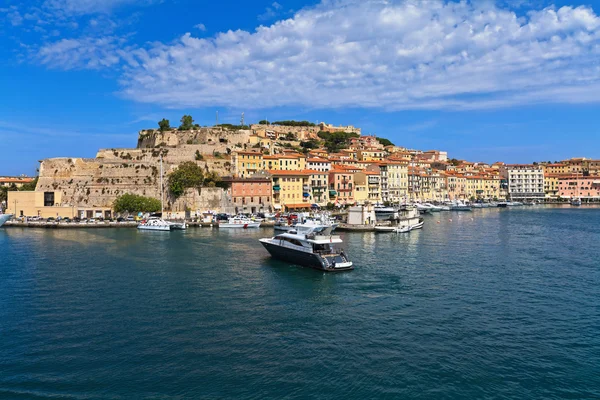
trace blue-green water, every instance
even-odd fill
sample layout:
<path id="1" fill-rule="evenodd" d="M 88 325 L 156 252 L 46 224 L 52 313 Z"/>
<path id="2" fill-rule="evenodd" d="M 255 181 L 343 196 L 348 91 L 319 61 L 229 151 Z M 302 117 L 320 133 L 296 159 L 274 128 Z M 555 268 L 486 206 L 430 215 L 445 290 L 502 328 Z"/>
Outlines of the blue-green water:
<path id="1" fill-rule="evenodd" d="M 276 399 L 457 398 L 600 398 L 600 209 L 524 208 L 505 210 L 476 210 L 471 213 L 444 213 L 427 218 L 425 229 L 407 234 L 344 234 L 345 248 L 357 266 L 353 272 L 331 275 L 271 260 L 256 239 L 273 234 L 267 229 L 234 232 L 199 228 L 169 234 L 131 230 L 49 230 L 0 228 L 0 399 L 70 398 L 74 399 L 199 398 Z"/>

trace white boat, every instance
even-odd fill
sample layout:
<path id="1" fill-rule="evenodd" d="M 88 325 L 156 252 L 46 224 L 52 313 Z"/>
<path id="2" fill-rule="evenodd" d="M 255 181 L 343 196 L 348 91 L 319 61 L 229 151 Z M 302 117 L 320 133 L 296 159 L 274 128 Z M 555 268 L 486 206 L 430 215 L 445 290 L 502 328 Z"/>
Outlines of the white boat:
<path id="1" fill-rule="evenodd" d="M 509 207 L 523 206 L 523 204 L 522 202 L 514 201 L 507 201 L 506 204 Z"/>
<path id="2" fill-rule="evenodd" d="M 396 227 L 394 231 L 396 233 L 406 233 L 410 232 L 413 228 L 409 226 L 405 226 L 407 227 Z"/>
<path id="3" fill-rule="evenodd" d="M 232 217 L 227 220 L 227 222 L 221 221 L 218 225 L 219 228 L 232 228 L 241 229 L 260 228 L 260 222 L 254 221 L 245 217 L 239 216 L 235 216 L 237 217 Z"/>
<path id="4" fill-rule="evenodd" d="M 416 207 L 408 206 L 403 206 L 398 210 L 389 224 L 384 224 L 376 225 L 374 228 L 376 232 L 394 232 L 405 229 L 413 230 L 422 228 L 424 224 L 424 219 L 420 217 L 418 209 Z"/>
<path id="5" fill-rule="evenodd" d="M 308 224 L 298 224 L 295 231 L 279 234 L 271 238 L 264 238 L 259 240 L 272 257 L 288 262 L 329 272 L 338 272 L 352 270 L 354 265 L 348 258 L 344 251 L 336 249 L 334 245 L 343 243 L 342 239 L 336 235 L 332 235 L 332 226 L 323 226 Z"/>
<path id="6" fill-rule="evenodd" d="M 472 203 L 471 206 L 473 208 L 480 208 L 478 209 L 484 208 L 482 203 Z"/>
<path id="7" fill-rule="evenodd" d="M 450 207 L 451 211 L 471 211 L 471 207 L 463 202 L 459 200 L 455 200 L 451 203 Z"/>
<path id="8" fill-rule="evenodd" d="M 0 212 L 0 228 L 6 222 L 12 218 L 13 216 L 13 214 L 1 214 Z"/>
<path id="9" fill-rule="evenodd" d="M 158 231 L 171 231 L 172 229 L 171 223 L 163 220 L 160 218 L 152 217 L 147 220 L 142 221 L 137 227 L 139 230 Z"/>
<path id="10" fill-rule="evenodd" d="M 186 230 L 187 228 L 187 223 L 184 221 L 180 223 L 179 222 L 175 222 L 165 221 L 166 222 L 171 226 L 171 230 Z"/>
<path id="11" fill-rule="evenodd" d="M 396 210 L 394 207 L 387 207 L 383 205 L 379 204 L 378 204 L 374 206 L 375 218 L 379 221 L 388 220 L 393 217 Z"/>
<path id="12" fill-rule="evenodd" d="M 578 173 L 576 176 L 576 182 L 577 194 L 576 196 L 571 198 L 570 203 L 573 206 L 581 206 L 582 204 L 581 198 L 580 198 L 579 194 L 579 190 Z"/>
<path id="13" fill-rule="evenodd" d="M 424 203 L 423 205 L 427 207 L 428 207 L 430 212 L 438 212 L 442 211 L 442 208 L 431 203 Z"/>

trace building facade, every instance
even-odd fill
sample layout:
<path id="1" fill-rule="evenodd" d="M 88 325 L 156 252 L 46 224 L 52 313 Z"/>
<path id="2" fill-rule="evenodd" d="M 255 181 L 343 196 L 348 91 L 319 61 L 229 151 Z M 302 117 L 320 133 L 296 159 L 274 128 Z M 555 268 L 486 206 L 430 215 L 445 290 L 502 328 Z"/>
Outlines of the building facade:
<path id="1" fill-rule="evenodd" d="M 545 197 L 544 184 L 544 174 L 541 166 L 532 164 L 508 164 L 500 168 L 501 176 L 507 180 L 508 186 L 508 195 L 509 199 L 518 200 L 529 200 L 542 199 Z"/>

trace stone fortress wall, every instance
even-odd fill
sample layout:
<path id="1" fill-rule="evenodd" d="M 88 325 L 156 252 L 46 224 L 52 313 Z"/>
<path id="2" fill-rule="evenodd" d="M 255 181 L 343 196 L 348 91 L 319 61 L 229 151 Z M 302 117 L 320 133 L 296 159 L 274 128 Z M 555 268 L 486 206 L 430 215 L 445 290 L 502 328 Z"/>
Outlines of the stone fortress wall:
<path id="1" fill-rule="evenodd" d="M 111 207 L 118 196 L 127 193 L 160 198 L 160 161 L 161 155 L 163 160 L 163 173 L 166 190 L 168 174 L 183 162 L 194 161 L 207 172 L 213 171 L 222 176 L 231 175 L 231 152 L 246 147 L 251 131 L 232 131 L 219 128 L 202 128 L 194 131 L 143 131 L 138 134 L 138 148 L 110 149 L 100 149 L 95 158 L 57 158 L 42 160 L 39 171 L 39 180 L 35 191 L 60 191 L 62 195 L 62 205 L 80 207 Z M 196 210 L 225 210 L 231 208 L 226 192 L 219 188 L 203 188 L 199 190 L 190 189 L 182 196 L 176 200 L 170 199 L 165 189 L 165 208 L 173 211 Z M 201 159 L 197 160 L 197 154 L 201 154 Z"/>

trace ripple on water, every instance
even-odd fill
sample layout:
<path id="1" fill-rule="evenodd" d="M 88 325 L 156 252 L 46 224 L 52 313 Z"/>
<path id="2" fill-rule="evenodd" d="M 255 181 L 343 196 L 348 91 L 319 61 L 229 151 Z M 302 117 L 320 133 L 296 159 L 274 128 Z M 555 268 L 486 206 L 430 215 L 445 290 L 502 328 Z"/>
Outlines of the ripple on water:
<path id="1" fill-rule="evenodd" d="M 548 208 L 491 210 L 427 216 L 425 229 L 404 235 L 361 233 L 344 233 L 345 247 L 357 267 L 352 273 L 329 275 L 271 259 L 256 240 L 272 233 L 266 229 L 238 232 L 199 228 L 168 235 L 128 230 L 63 231 L 0 229 L 0 371 L 0 398 L 128 399 L 133 398 L 432 398 L 600 398 L 600 314 L 597 309 L 600 292 L 600 211 L 585 209 Z"/>

